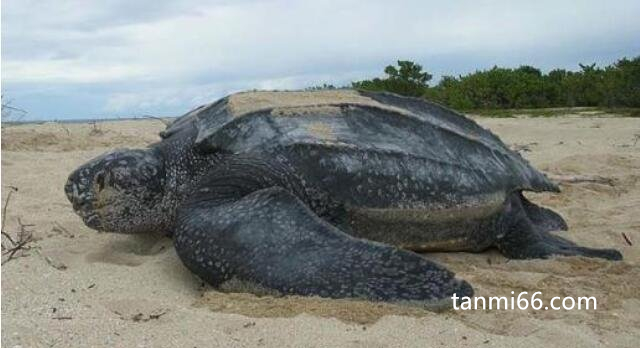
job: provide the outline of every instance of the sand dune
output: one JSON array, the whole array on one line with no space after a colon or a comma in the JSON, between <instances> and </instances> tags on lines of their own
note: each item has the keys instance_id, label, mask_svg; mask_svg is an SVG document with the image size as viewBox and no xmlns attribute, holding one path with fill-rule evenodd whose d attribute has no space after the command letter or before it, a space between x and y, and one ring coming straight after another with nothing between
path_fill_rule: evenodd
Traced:
<instances>
[{"instance_id":1,"label":"sand dune","mask_svg":"<svg viewBox=\"0 0 640 348\"><path fill-rule=\"evenodd\" d=\"M81 224L61 190L69 172L84 161L109 149L120 147L139 147L155 141L164 124L154 120L64 125L54 124L10 126L2 129L2 176L3 202L12 186L16 187L7 210L6 230L13 233L19 229L18 219L34 232L30 249L2 266L2 347L47 347L90 346L105 347L318 346L378 347L389 346L472 346L494 347L529 346L597 346L636 347L640 336L640 141L633 143L640 132L640 118L565 118L479 119L480 123L496 132L507 143L513 145L538 168L555 175L597 175L609 178L611 182L563 184L561 194L529 194L530 199L561 212L567 219L571 230L561 233L585 246L616 248L624 253L625 261L615 262L575 257L546 260L509 261L494 251L477 254L445 253L424 255L444 264L472 283L480 296L510 295L510 291L541 291L545 300L558 296L597 296L599 309L582 311L504 310L432 313L415 308L372 303L293 297L278 298L218 292L204 285L181 265L169 239L159 236L126 236L96 233Z\"/></svg>"}]
</instances>

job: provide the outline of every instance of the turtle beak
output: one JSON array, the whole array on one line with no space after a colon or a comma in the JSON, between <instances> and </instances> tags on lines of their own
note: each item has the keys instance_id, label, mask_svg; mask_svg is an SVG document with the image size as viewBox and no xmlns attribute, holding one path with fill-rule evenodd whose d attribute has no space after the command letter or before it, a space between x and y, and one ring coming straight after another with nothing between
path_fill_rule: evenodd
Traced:
<instances>
[{"instance_id":1,"label":"turtle beak","mask_svg":"<svg viewBox=\"0 0 640 348\"><path fill-rule=\"evenodd\" d=\"M81 182L77 180L78 176L77 171L71 174L64 187L65 193L68 199L71 203L75 212L79 215L87 226L93 229L100 229L101 227L100 220L94 210L92 199L87 189L82 186Z\"/></svg>"},{"instance_id":2,"label":"turtle beak","mask_svg":"<svg viewBox=\"0 0 640 348\"><path fill-rule=\"evenodd\" d=\"M83 215L80 213L88 211L91 207L92 195L89 188L86 183L82 179L79 170L75 170L77 171L72 172L67 181L64 187L65 194L72 205L74 210L79 214Z\"/></svg>"},{"instance_id":3,"label":"turtle beak","mask_svg":"<svg viewBox=\"0 0 640 348\"><path fill-rule=\"evenodd\" d=\"M77 195L77 186L75 186L71 178L71 176L67 181L64 187L64 190L67 197L69 201L73 204L76 199ZM75 205L74 208L75 210Z\"/></svg>"},{"instance_id":4,"label":"turtle beak","mask_svg":"<svg viewBox=\"0 0 640 348\"><path fill-rule=\"evenodd\" d=\"M81 183L79 171L77 170L71 173L64 187L65 193L69 201L72 203L74 210L78 211L80 209L85 205L86 201L84 198L85 194L81 193Z\"/></svg>"}]
</instances>

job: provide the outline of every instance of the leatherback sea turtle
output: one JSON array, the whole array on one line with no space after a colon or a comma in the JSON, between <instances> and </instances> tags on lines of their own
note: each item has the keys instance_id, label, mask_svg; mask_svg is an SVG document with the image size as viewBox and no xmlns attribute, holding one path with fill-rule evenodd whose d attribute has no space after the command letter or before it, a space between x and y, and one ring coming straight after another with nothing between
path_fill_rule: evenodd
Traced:
<instances>
[{"instance_id":1,"label":"leatherback sea turtle","mask_svg":"<svg viewBox=\"0 0 640 348\"><path fill-rule=\"evenodd\" d=\"M71 174L64 189L75 210L89 227L101 231L136 234L159 229L172 235L178 256L190 270L215 287L237 283L255 291L269 290L284 294L416 303L428 307L443 305L454 292L460 297L473 295L472 287L449 271L412 251L481 251L494 246L509 258L544 258L554 255L579 255L621 260L619 251L581 247L548 232L568 228L561 216L526 200L521 191L558 191L558 187L492 134L461 114L424 100L391 94L345 90L307 92L251 92L235 94L196 109L175 120L161 135L162 140L144 149L120 149L89 161Z\"/></svg>"}]
</instances>

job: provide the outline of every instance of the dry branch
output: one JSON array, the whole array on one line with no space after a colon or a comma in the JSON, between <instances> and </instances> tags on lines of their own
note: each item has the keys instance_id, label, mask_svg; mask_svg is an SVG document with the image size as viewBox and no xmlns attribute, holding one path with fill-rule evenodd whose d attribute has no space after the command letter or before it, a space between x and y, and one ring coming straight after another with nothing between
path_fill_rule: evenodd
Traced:
<instances>
[{"instance_id":1,"label":"dry branch","mask_svg":"<svg viewBox=\"0 0 640 348\"><path fill-rule=\"evenodd\" d=\"M9 203L11 196L13 193L18 191L18 188L13 186L5 186L10 189L9 193L8 193L4 203L4 206L2 210L2 215L1 230L4 236L5 232L5 224L6 220L8 203ZM5 236L10 239L12 239L7 235Z\"/></svg>"},{"instance_id":2,"label":"dry branch","mask_svg":"<svg viewBox=\"0 0 640 348\"><path fill-rule=\"evenodd\" d=\"M62 234L66 237L70 238L74 238L76 236L56 221L53 222L54 225L51 231Z\"/></svg>"},{"instance_id":3,"label":"dry branch","mask_svg":"<svg viewBox=\"0 0 640 348\"><path fill-rule=\"evenodd\" d=\"M626 243L630 246L633 246L633 244L628 236L623 232L621 234Z\"/></svg>"},{"instance_id":4,"label":"dry branch","mask_svg":"<svg viewBox=\"0 0 640 348\"><path fill-rule=\"evenodd\" d=\"M47 264L56 269L62 271L66 270L68 268L64 263L54 260L51 258L45 255L44 255L36 250L36 251L39 255L43 257L43 258L47 263Z\"/></svg>"},{"instance_id":5,"label":"dry branch","mask_svg":"<svg viewBox=\"0 0 640 348\"><path fill-rule=\"evenodd\" d=\"M24 224L18 217L18 222L20 229L15 240L6 232L2 230L2 235L8 239L8 243L2 243L2 256L7 257L0 263L3 264L13 259L19 251L26 251L32 248L28 244L34 241L33 236L33 232L27 228L35 226L31 224Z\"/></svg>"},{"instance_id":6,"label":"dry branch","mask_svg":"<svg viewBox=\"0 0 640 348\"><path fill-rule=\"evenodd\" d=\"M4 203L4 207L2 209L2 214L1 233L4 238L1 243L2 255L5 259L0 264L4 264L16 257L18 252L28 250L31 248L28 244L34 241L33 237L33 233L30 228L35 225L29 224L24 224L19 217L18 222L20 228L14 239L5 229L5 225L7 214L7 210L12 194L18 190L16 187L8 186L10 190Z\"/></svg>"}]
</instances>

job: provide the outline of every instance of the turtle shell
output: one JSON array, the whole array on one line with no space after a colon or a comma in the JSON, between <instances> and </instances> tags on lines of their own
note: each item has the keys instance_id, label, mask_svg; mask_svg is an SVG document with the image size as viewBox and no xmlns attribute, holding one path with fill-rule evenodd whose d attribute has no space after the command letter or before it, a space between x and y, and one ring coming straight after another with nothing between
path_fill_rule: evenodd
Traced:
<instances>
[{"instance_id":1,"label":"turtle shell","mask_svg":"<svg viewBox=\"0 0 640 348\"><path fill-rule=\"evenodd\" d=\"M195 109L175 121L161 136L167 137L190 124L197 128L196 146L203 151L221 151L229 153L247 153L271 151L294 147L306 151L323 150L335 156L395 156L420 160L433 176L449 176L454 180L469 180L479 184L507 190L558 191L558 187L533 167L517 153L511 150L496 136L462 114L423 99L404 97L393 94L340 89L320 91L248 92L234 94L207 105Z\"/></svg>"}]
</instances>

